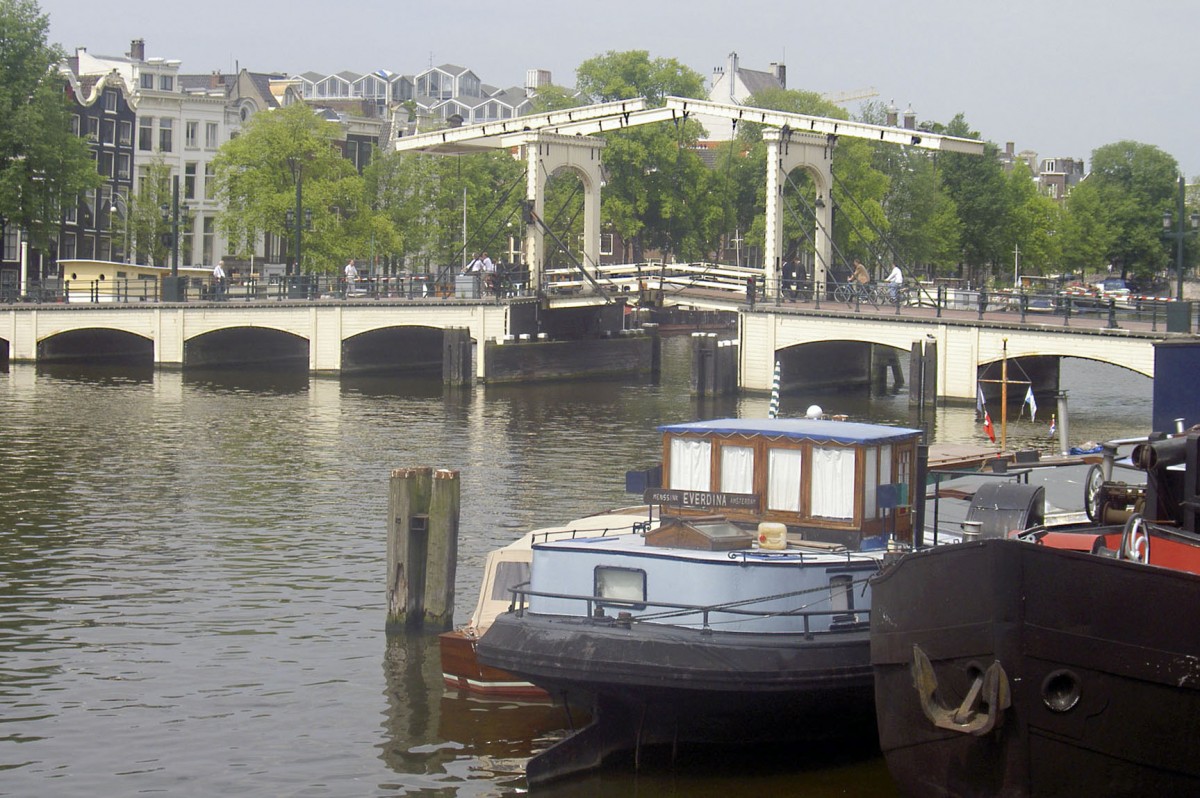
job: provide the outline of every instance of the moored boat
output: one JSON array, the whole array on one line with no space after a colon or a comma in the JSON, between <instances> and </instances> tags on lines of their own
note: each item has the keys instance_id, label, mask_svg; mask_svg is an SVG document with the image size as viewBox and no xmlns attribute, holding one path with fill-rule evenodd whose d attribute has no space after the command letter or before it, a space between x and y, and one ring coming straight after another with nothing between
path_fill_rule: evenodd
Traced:
<instances>
[{"instance_id":1,"label":"moored boat","mask_svg":"<svg viewBox=\"0 0 1200 798\"><path fill-rule=\"evenodd\" d=\"M591 711L592 724L530 760L526 778L534 785L600 764L611 754L657 744L716 743L745 745L763 742L837 740L873 746L874 729L868 622L871 600L867 579L877 571L888 547L911 541L914 522L908 498L921 483L918 455L919 430L824 419L724 419L663 427L663 487L647 489L645 499L660 509L660 524L639 534L534 542L530 583L514 588L514 611L498 616L476 646L481 663L510 672Z\"/></svg>"},{"instance_id":2,"label":"moored boat","mask_svg":"<svg viewBox=\"0 0 1200 798\"><path fill-rule=\"evenodd\" d=\"M871 648L880 744L893 777L907 794L921 796L1200 795L1200 763L1193 750L1200 724L1200 497L1200 433L1138 444L1131 462L1146 472L1145 487L1089 479L1087 505L1093 524L994 536L907 554L872 579L873 601Z\"/></svg>"}]
</instances>

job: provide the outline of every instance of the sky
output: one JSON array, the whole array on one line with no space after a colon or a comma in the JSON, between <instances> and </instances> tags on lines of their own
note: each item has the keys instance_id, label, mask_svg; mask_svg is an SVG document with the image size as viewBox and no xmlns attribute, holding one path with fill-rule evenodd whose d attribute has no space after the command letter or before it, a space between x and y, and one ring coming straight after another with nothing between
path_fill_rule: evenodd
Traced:
<instances>
[{"instance_id":1,"label":"sky","mask_svg":"<svg viewBox=\"0 0 1200 798\"><path fill-rule=\"evenodd\" d=\"M988 141L1036 152L1040 158L1083 157L1090 168L1093 149L1126 139L1154 145L1175 158L1188 178L1200 175L1200 60L1187 58L1200 39L1200 5L1193 0L1011 0L999 4L965 0L740 0L606 0L602 3L478 0L317 2L313 0L218 0L178 5L157 0L108 0L99 4L68 0L37 0L50 22L49 39L71 53L80 46L97 55L124 55L133 39L145 39L147 56L180 60L184 74L245 69L263 72L369 72L381 68L412 75L432 65L451 63L471 69L485 83L503 88L523 85L527 68L549 69L556 84L573 87L579 63L610 51L647 50L652 58L673 58L707 78L736 51L742 68L767 70L773 61L786 64L788 88L835 94L874 88L877 100L916 111L918 121L947 122L959 113ZM860 111L857 100L846 105L852 115Z\"/></svg>"}]
</instances>

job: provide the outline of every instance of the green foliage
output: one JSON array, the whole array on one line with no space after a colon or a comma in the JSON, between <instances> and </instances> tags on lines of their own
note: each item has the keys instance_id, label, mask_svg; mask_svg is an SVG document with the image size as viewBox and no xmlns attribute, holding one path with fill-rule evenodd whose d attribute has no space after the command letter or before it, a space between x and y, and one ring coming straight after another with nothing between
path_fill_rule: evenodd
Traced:
<instances>
[{"instance_id":1,"label":"green foliage","mask_svg":"<svg viewBox=\"0 0 1200 798\"><path fill-rule=\"evenodd\" d=\"M566 87L555 85L548 85L539 88L532 100L533 113L542 113L580 106L584 104L584 99L576 92Z\"/></svg>"},{"instance_id":2,"label":"green foliage","mask_svg":"<svg viewBox=\"0 0 1200 798\"><path fill-rule=\"evenodd\" d=\"M312 229L302 231L302 268L309 272L335 272L348 257L361 257L368 252L387 253L399 247L398 235L387 219L378 212L364 180L343 156L337 143L340 133L337 124L321 119L309 106L299 103L253 116L242 134L223 145L214 162L218 196L225 208L218 221L234 252L248 253L260 235L271 232L291 244L295 234L286 227L287 211L296 211L298 186L302 211L312 211Z\"/></svg>"},{"instance_id":3,"label":"green foliage","mask_svg":"<svg viewBox=\"0 0 1200 798\"><path fill-rule=\"evenodd\" d=\"M70 103L63 90L64 82L54 69L63 56L58 49L47 44L48 19L33 0L0 0L0 218L14 223L26 230L35 246L46 247L56 234L64 207L74 203L79 195L102 184L85 141L70 132Z\"/></svg>"},{"instance_id":4,"label":"green foliage","mask_svg":"<svg viewBox=\"0 0 1200 798\"><path fill-rule=\"evenodd\" d=\"M368 194L390 226L403 232L401 251L408 269L419 272L457 269L473 253L486 249L498 261L497 255L507 250L508 236L518 229L519 200L524 196L523 181L524 167L506 152L490 152L453 157L415 153L389 153L375 159L364 175ZM466 212L466 241L463 240L464 200Z\"/></svg>"},{"instance_id":5,"label":"green foliage","mask_svg":"<svg viewBox=\"0 0 1200 798\"><path fill-rule=\"evenodd\" d=\"M610 51L604 55L591 58L580 64L576 71L577 89L596 103L645 97L651 107L664 105L666 96L677 96L691 98L706 98L704 77L672 58L650 59L648 51L632 50L622 52Z\"/></svg>"}]
</instances>

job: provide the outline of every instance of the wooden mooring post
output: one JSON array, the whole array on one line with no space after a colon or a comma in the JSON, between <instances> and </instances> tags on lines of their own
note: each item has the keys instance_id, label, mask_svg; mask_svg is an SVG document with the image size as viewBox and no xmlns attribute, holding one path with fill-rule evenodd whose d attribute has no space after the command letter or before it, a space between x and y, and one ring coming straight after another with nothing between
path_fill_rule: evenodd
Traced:
<instances>
[{"instance_id":1,"label":"wooden mooring post","mask_svg":"<svg viewBox=\"0 0 1200 798\"><path fill-rule=\"evenodd\" d=\"M393 470L390 478L387 553L388 576L387 581L388 612L386 628L389 633L411 630L445 631L452 628L460 503L460 476L458 471L420 467Z\"/></svg>"}]
</instances>

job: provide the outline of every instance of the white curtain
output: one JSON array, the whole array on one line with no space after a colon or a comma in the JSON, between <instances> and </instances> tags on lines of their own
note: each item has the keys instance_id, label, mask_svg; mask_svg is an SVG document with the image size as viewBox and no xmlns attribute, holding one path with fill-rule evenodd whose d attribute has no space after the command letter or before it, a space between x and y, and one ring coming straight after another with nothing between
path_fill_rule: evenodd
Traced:
<instances>
[{"instance_id":1,"label":"white curtain","mask_svg":"<svg viewBox=\"0 0 1200 798\"><path fill-rule=\"evenodd\" d=\"M799 512L800 508L800 484L802 465L802 452L798 449L771 448L768 452L768 492L767 501L768 509Z\"/></svg>"},{"instance_id":2,"label":"white curtain","mask_svg":"<svg viewBox=\"0 0 1200 798\"><path fill-rule=\"evenodd\" d=\"M852 519L854 515L855 467L855 450L839 447L813 447L811 497L812 516L835 519Z\"/></svg>"},{"instance_id":3,"label":"white curtain","mask_svg":"<svg viewBox=\"0 0 1200 798\"><path fill-rule=\"evenodd\" d=\"M721 492L749 494L754 493L753 474L754 468L753 447L746 447L725 445L721 447Z\"/></svg>"},{"instance_id":4,"label":"white curtain","mask_svg":"<svg viewBox=\"0 0 1200 798\"><path fill-rule=\"evenodd\" d=\"M669 482L670 489L683 490L710 491L711 463L711 445L709 440L681 438L673 438L671 442L671 456Z\"/></svg>"}]
</instances>

